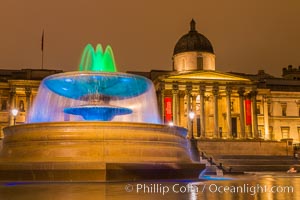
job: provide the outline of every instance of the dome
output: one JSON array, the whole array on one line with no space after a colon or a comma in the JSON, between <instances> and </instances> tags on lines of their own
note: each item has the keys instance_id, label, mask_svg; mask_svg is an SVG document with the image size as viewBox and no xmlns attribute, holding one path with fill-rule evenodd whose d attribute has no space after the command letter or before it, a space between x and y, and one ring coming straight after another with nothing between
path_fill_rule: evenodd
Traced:
<instances>
[{"instance_id":1,"label":"dome","mask_svg":"<svg viewBox=\"0 0 300 200\"><path fill-rule=\"evenodd\" d=\"M176 44L175 46L173 55L180 53L185 52L193 51L206 52L214 54L213 48L210 42L205 36L200 33L198 33L195 27L195 22L193 19L190 23L190 32L182 36Z\"/></svg>"}]
</instances>

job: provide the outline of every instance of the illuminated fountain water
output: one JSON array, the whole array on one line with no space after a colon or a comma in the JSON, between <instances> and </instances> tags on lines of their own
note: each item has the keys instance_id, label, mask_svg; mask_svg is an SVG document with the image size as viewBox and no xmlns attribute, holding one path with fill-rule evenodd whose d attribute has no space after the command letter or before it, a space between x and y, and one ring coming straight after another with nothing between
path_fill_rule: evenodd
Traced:
<instances>
[{"instance_id":1,"label":"illuminated fountain water","mask_svg":"<svg viewBox=\"0 0 300 200\"><path fill-rule=\"evenodd\" d=\"M89 181L126 180L162 178L196 178L203 166L193 161L190 150L190 145L186 138L186 129L178 127L171 127L160 124L154 87L151 81L141 76L117 72L112 51L108 46L104 52L101 45L97 45L96 50L90 45L86 45L78 71L58 74L47 77L42 81L36 98L29 115L27 124L7 127L4 130L3 148L0 154L0 180L81 180Z\"/></svg>"},{"instance_id":2,"label":"illuminated fountain water","mask_svg":"<svg viewBox=\"0 0 300 200\"><path fill-rule=\"evenodd\" d=\"M42 122L65 121L80 121L85 120L108 121L146 122L149 123L160 123L155 95L154 87L150 80L140 76L123 73L118 73L115 64L113 53L109 45L103 53L102 46L98 44L95 51L91 45L87 45L83 53L79 67L79 71L60 74L50 76L44 79L39 89L38 95L28 118L28 123Z\"/></svg>"}]
</instances>

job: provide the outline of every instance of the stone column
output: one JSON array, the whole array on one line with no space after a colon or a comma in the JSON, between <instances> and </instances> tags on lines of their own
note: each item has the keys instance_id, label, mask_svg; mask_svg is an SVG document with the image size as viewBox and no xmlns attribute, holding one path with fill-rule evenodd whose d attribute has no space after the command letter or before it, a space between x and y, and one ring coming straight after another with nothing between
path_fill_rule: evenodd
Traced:
<instances>
[{"instance_id":1,"label":"stone column","mask_svg":"<svg viewBox=\"0 0 300 200\"><path fill-rule=\"evenodd\" d=\"M28 113L29 112L31 105L31 88L30 87L26 87L25 89L26 101L26 105L25 110L28 115Z\"/></svg>"},{"instance_id":2,"label":"stone column","mask_svg":"<svg viewBox=\"0 0 300 200\"><path fill-rule=\"evenodd\" d=\"M201 137L203 138L207 137L205 135L205 116L204 101L205 103L204 99L205 89L205 85L201 85L200 88L200 122L201 130L200 128L201 132Z\"/></svg>"},{"instance_id":3,"label":"stone column","mask_svg":"<svg viewBox=\"0 0 300 200\"><path fill-rule=\"evenodd\" d=\"M241 136L243 138L245 138L245 118L244 114L245 116L244 112L245 114L244 109L244 97L245 89L241 87L241 89L240 87L238 91L239 97L240 113L240 120Z\"/></svg>"},{"instance_id":4,"label":"stone column","mask_svg":"<svg viewBox=\"0 0 300 200\"><path fill-rule=\"evenodd\" d=\"M193 138L192 137L191 133L192 129L191 125L192 123L189 117L189 114L191 110L191 93L192 87L191 83L187 83L186 88L186 92L187 108L187 117L186 115L187 119L187 123L188 135L189 138Z\"/></svg>"},{"instance_id":5,"label":"stone column","mask_svg":"<svg viewBox=\"0 0 300 200\"><path fill-rule=\"evenodd\" d=\"M12 87L10 90L10 98L9 103L10 101L9 117L9 125L13 125L14 123L14 118L11 112L12 110L12 109L16 108L16 88Z\"/></svg>"},{"instance_id":6,"label":"stone column","mask_svg":"<svg viewBox=\"0 0 300 200\"><path fill-rule=\"evenodd\" d=\"M297 109L299 116L300 114L300 100L296 100ZM300 126L297 127L298 135L298 140L300 140Z\"/></svg>"},{"instance_id":7,"label":"stone column","mask_svg":"<svg viewBox=\"0 0 300 200\"><path fill-rule=\"evenodd\" d=\"M226 89L226 111L227 121L228 137L229 137L233 138L232 131L232 125L231 108L231 96L232 88L229 86L227 86Z\"/></svg>"},{"instance_id":8,"label":"stone column","mask_svg":"<svg viewBox=\"0 0 300 200\"><path fill-rule=\"evenodd\" d=\"M159 103L160 107L159 106L160 110L160 114L162 122L165 122L165 107L164 103L165 93L165 87L164 83L160 83L159 89L160 93L158 97L159 97L159 101L158 99Z\"/></svg>"},{"instance_id":9,"label":"stone column","mask_svg":"<svg viewBox=\"0 0 300 200\"><path fill-rule=\"evenodd\" d=\"M254 138L259 138L258 130L258 126L257 111L257 99L256 101L257 93L259 93L255 90L251 91L251 98L253 106L252 107L252 114L253 114L252 118L253 122L253 126Z\"/></svg>"},{"instance_id":10,"label":"stone column","mask_svg":"<svg viewBox=\"0 0 300 200\"><path fill-rule=\"evenodd\" d=\"M192 95L192 107L191 111L193 111L195 115L192 123L192 131L194 135L194 139L196 137L199 137L199 135L197 131L197 118L196 105L196 101L197 95L193 94Z\"/></svg>"},{"instance_id":11,"label":"stone column","mask_svg":"<svg viewBox=\"0 0 300 200\"><path fill-rule=\"evenodd\" d=\"M172 88L173 86L172 93L172 108L173 124L175 125L179 125L178 122L178 111L179 101L178 96L179 92L178 87L178 83L176 82L174 82Z\"/></svg>"},{"instance_id":12,"label":"stone column","mask_svg":"<svg viewBox=\"0 0 300 200\"><path fill-rule=\"evenodd\" d=\"M218 125L219 127L218 120L218 100L219 88L217 84L216 83L213 87L213 91L212 91L214 98L214 136L215 138L219 138L219 129Z\"/></svg>"},{"instance_id":13,"label":"stone column","mask_svg":"<svg viewBox=\"0 0 300 200\"><path fill-rule=\"evenodd\" d=\"M269 133L269 119L268 106L268 102L266 97L264 98L263 99L263 106L264 122L265 138L266 140L270 140L271 139Z\"/></svg>"}]
</instances>

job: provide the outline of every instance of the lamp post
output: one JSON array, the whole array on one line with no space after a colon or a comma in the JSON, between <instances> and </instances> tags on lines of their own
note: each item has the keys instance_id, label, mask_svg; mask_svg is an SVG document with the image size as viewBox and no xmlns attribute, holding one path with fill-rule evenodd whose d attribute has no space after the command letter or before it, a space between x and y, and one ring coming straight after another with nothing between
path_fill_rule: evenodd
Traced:
<instances>
[{"instance_id":1,"label":"lamp post","mask_svg":"<svg viewBox=\"0 0 300 200\"><path fill-rule=\"evenodd\" d=\"M14 125L16 125L16 116L17 116L19 111L17 111L19 110L15 108L11 110L11 112L14 118Z\"/></svg>"},{"instance_id":2,"label":"lamp post","mask_svg":"<svg viewBox=\"0 0 300 200\"><path fill-rule=\"evenodd\" d=\"M194 139L193 132L193 120L195 116L195 114L192 110L189 114L189 116L191 123L191 139L193 140Z\"/></svg>"}]
</instances>

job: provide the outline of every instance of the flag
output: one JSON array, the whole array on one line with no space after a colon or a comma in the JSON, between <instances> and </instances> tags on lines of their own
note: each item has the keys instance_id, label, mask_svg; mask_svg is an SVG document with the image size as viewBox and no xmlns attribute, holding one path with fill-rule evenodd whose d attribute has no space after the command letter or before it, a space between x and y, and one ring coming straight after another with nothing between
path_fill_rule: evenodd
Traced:
<instances>
[{"instance_id":1,"label":"flag","mask_svg":"<svg viewBox=\"0 0 300 200\"><path fill-rule=\"evenodd\" d=\"M246 99L245 102L246 117L246 125L251 125L252 120L251 113L251 101L250 99Z\"/></svg>"},{"instance_id":2,"label":"flag","mask_svg":"<svg viewBox=\"0 0 300 200\"><path fill-rule=\"evenodd\" d=\"M43 51L44 47L44 29L42 33L41 47L41 51Z\"/></svg>"},{"instance_id":3,"label":"flag","mask_svg":"<svg viewBox=\"0 0 300 200\"><path fill-rule=\"evenodd\" d=\"M165 123L173 122L172 121L172 98L170 97L165 97L164 99L164 103L165 109L164 107L165 114L164 112L165 116Z\"/></svg>"}]
</instances>

